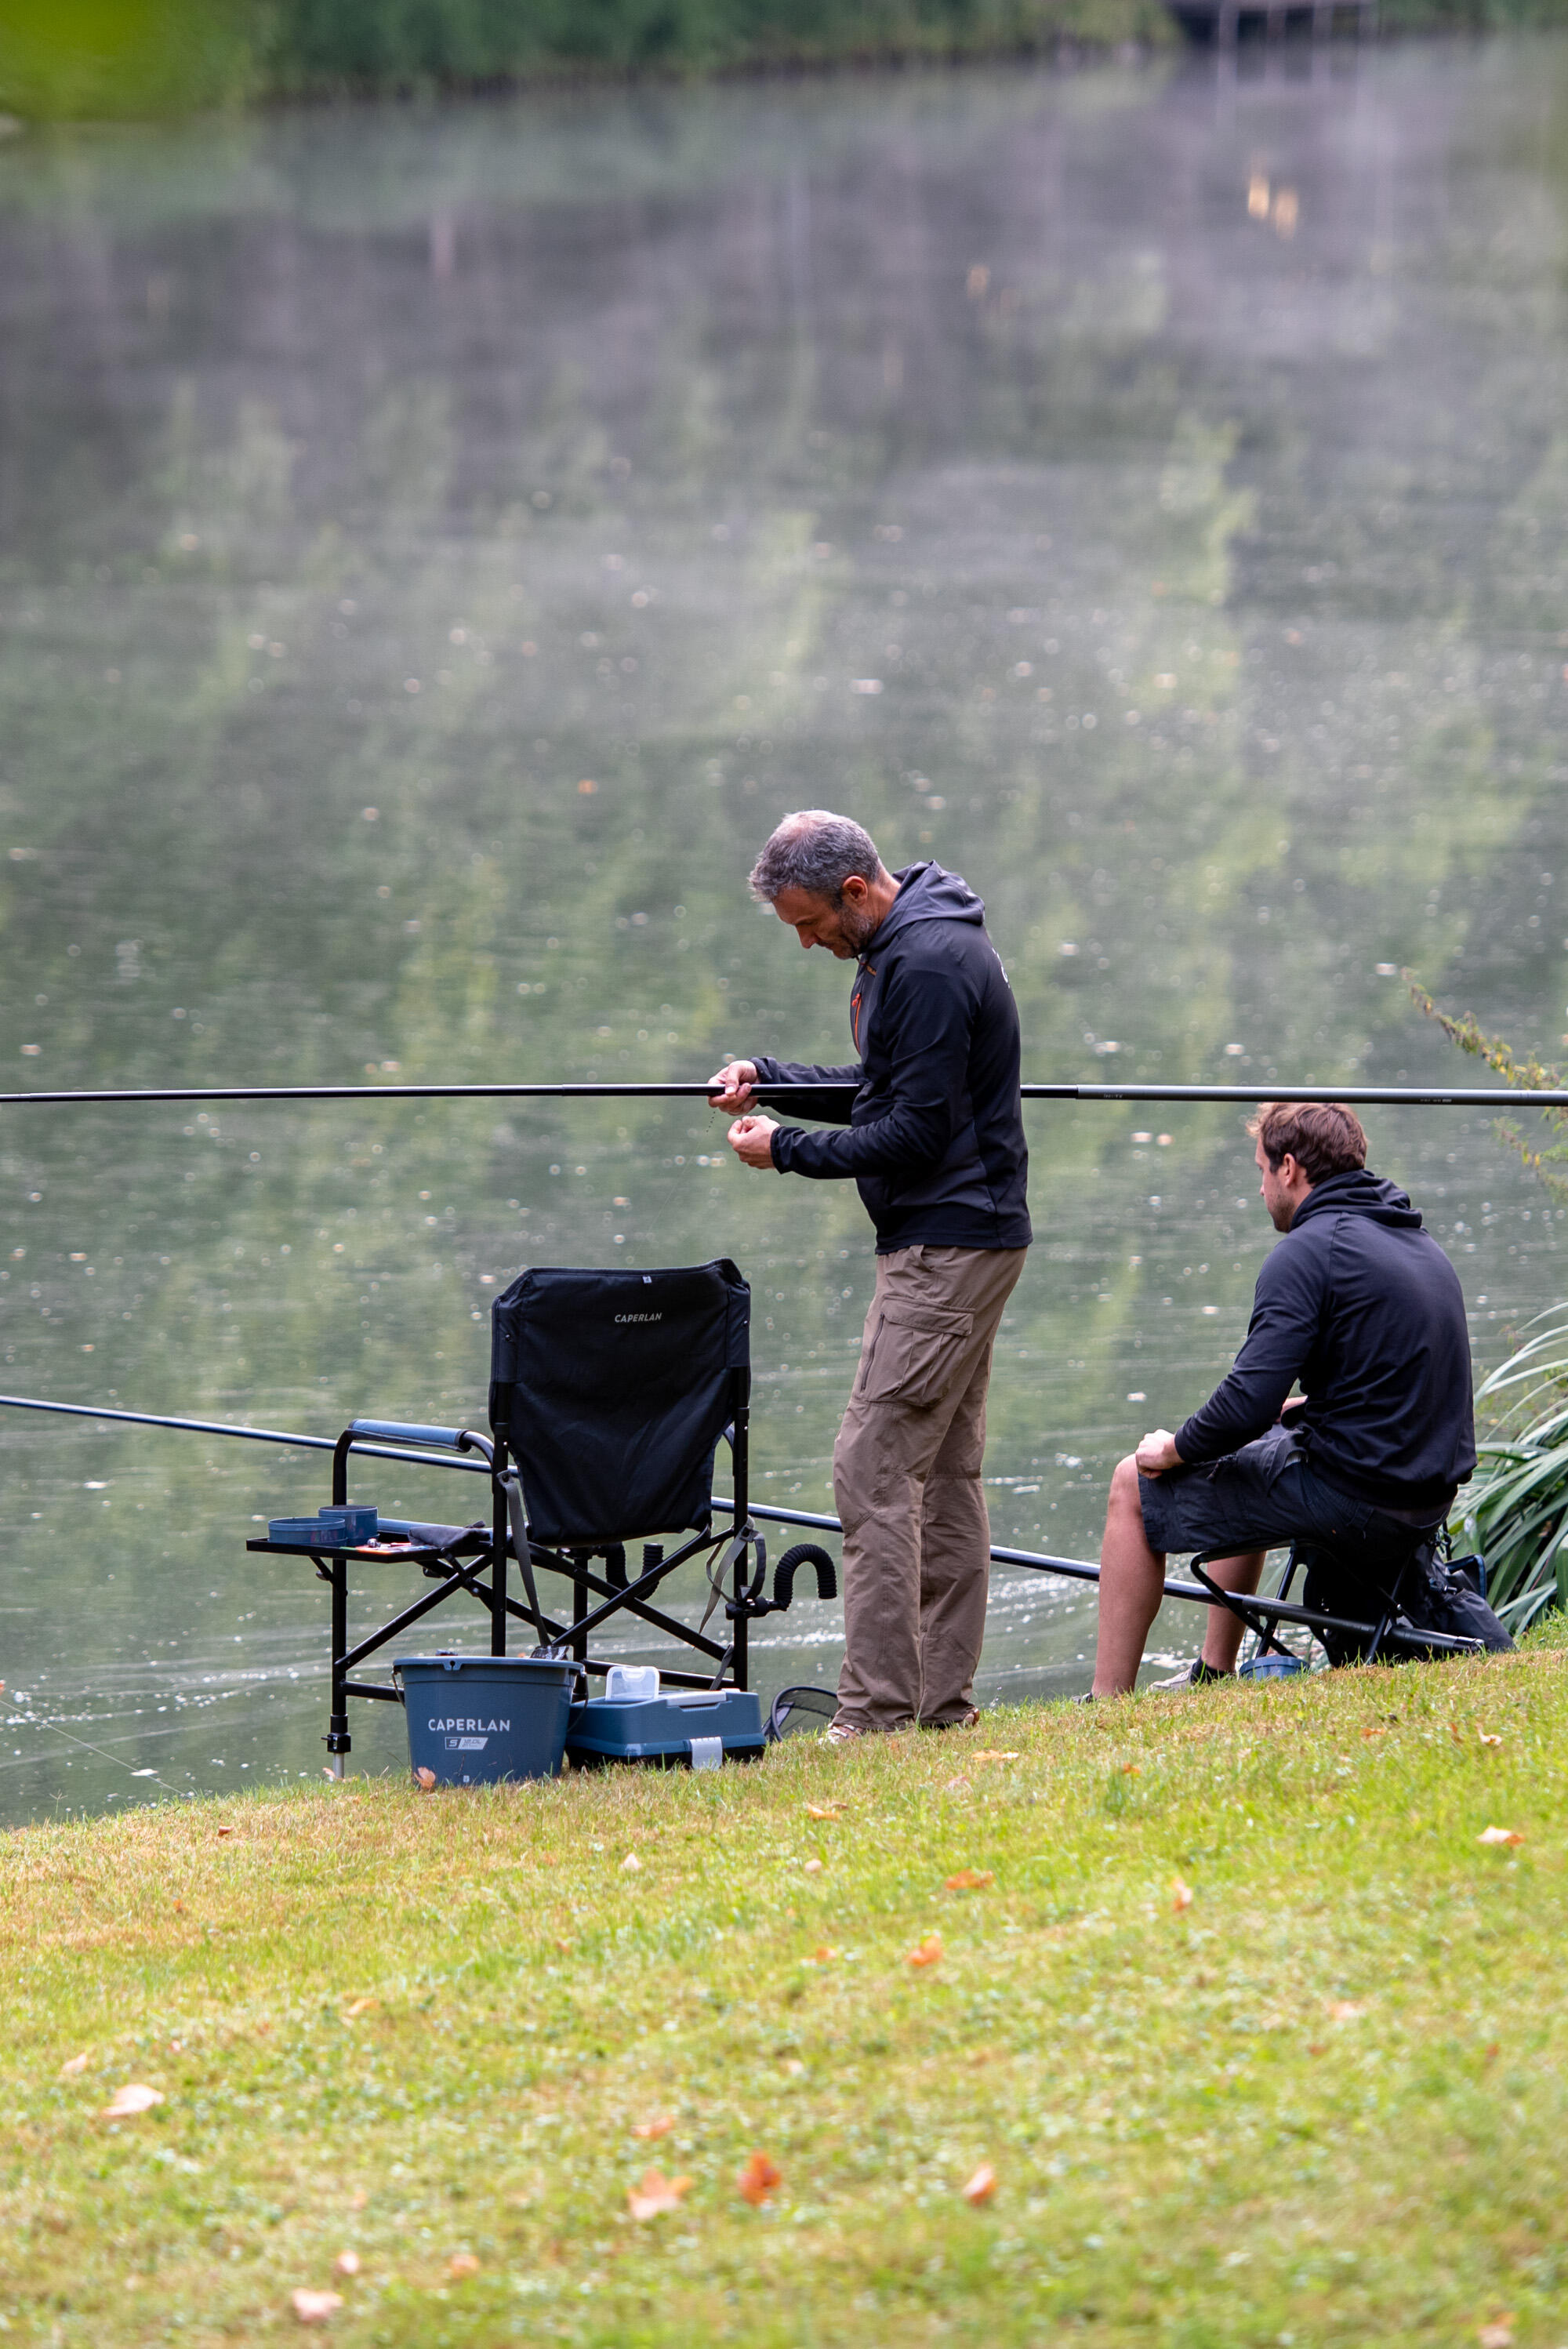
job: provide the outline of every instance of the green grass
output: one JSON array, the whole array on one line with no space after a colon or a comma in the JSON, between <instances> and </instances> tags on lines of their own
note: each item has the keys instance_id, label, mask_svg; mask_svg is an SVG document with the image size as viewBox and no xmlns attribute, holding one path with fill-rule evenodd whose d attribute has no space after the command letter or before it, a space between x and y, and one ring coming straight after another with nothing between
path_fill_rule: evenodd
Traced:
<instances>
[{"instance_id":1,"label":"green grass","mask_svg":"<svg viewBox=\"0 0 1568 2349\"><path fill-rule=\"evenodd\" d=\"M722 1775L572 1776L550 1785L421 1796L402 1784L359 1782L24 1830L0 1843L7 1975L0 2289L7 2338L56 2344L246 2343L295 2334L294 2289L338 2289L332 2341L438 2349L543 2341L613 2344L1469 2344L1506 2319L1521 2349L1556 2349L1568 2325L1568 2008L1563 1994L1568 1656L1542 1646L1507 1661L1328 1674L1273 1689L990 1713L977 1731L831 1751L804 1740ZM650 2165L693 2181L674 2214L636 2223L626 2196ZM736 2180L755 2150L782 2172L771 2203L750 2208ZM100 2110L128 2081L163 2092L151 2112L117 2123ZM999 2185L979 2208L960 2189L988 2161ZM944 1954L917 1971L905 1954L934 1931ZM962 1868L992 1872L979 1891L944 1889ZM1517 1847L1481 1844L1489 1825L1519 1831Z\"/></svg>"}]
</instances>

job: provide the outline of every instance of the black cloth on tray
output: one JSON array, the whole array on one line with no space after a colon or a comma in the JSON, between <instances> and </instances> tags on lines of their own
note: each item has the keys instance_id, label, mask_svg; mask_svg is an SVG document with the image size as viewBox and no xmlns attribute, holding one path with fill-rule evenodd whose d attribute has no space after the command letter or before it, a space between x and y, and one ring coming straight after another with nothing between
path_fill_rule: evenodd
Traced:
<instances>
[{"instance_id":1,"label":"black cloth on tray","mask_svg":"<svg viewBox=\"0 0 1568 2349\"><path fill-rule=\"evenodd\" d=\"M632 1537L708 1526L715 1449L737 1406L737 1373L748 1371L749 1288L733 1261L721 1259L696 1267L617 1272L537 1267L524 1272L492 1306L491 1425L507 1442L520 1468L531 1540L593 1548Z\"/></svg>"}]
</instances>

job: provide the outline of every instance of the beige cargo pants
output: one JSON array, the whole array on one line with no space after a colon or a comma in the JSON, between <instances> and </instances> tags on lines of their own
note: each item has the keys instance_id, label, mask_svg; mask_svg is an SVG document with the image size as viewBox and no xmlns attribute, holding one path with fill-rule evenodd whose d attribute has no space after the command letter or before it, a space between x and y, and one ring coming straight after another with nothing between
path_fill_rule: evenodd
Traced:
<instances>
[{"instance_id":1,"label":"beige cargo pants","mask_svg":"<svg viewBox=\"0 0 1568 2349\"><path fill-rule=\"evenodd\" d=\"M989 1525L981 1480L987 1391L995 1335L1026 1253L916 1246L876 1258L875 1291L866 1321L856 1380L833 1453L833 1483L842 1542L846 1651L838 1689L838 1720L864 1732L953 1723L973 1705L973 1676L982 1650L989 1578Z\"/></svg>"}]
</instances>

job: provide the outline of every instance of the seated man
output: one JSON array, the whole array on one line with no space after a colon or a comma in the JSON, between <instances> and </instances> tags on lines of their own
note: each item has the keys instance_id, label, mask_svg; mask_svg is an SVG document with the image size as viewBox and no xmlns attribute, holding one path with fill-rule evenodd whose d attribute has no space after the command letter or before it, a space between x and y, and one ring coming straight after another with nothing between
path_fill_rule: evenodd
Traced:
<instances>
[{"instance_id":1,"label":"seated man","mask_svg":"<svg viewBox=\"0 0 1568 2349\"><path fill-rule=\"evenodd\" d=\"M1149 1630L1161 1602L1166 1553L1229 1553L1208 1568L1222 1588L1254 1592L1267 1548L1315 1535L1348 1563L1363 1605L1326 1609L1364 1620L1377 1585L1387 1590L1416 1540L1439 1528L1476 1463L1467 1319L1458 1274L1402 1191L1366 1171L1367 1137L1357 1117L1342 1104L1268 1103L1250 1123L1264 1206L1283 1239L1261 1267L1248 1335L1229 1375L1178 1432L1152 1431L1113 1474L1102 1552L1095 1697L1133 1689ZM1216 1605L1199 1656L1176 1685L1199 1684L1233 1674L1243 1625ZM1424 1617L1425 1628L1478 1632L1491 1647L1512 1644L1488 1609L1469 1594L1464 1622ZM1297 1379L1302 1397L1285 1402Z\"/></svg>"}]
</instances>

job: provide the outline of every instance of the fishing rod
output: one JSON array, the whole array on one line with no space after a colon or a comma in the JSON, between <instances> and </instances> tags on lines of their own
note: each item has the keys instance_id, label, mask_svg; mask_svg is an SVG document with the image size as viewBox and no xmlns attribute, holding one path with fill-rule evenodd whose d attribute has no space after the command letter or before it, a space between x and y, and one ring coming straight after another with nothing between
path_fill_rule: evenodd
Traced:
<instances>
[{"instance_id":1,"label":"fishing rod","mask_svg":"<svg viewBox=\"0 0 1568 2349\"><path fill-rule=\"evenodd\" d=\"M0 1393L0 1409L12 1408L259 1442L301 1449L333 1452L337 1439L249 1426ZM1101 1571L1097 1564L994 1546L989 1552L993 1562L1016 1566L1098 1584ZM446 1453L422 1453L388 1445L356 1444L356 1452L367 1456L488 1475L487 1463ZM748 1514L764 1521L842 1535L836 1516L752 1503ZM1212 1605L1212 1596L1195 1584L1167 1581L1163 1587L1168 1596ZM713 1509L734 1517L734 1500L714 1494Z\"/></svg>"},{"instance_id":2,"label":"fishing rod","mask_svg":"<svg viewBox=\"0 0 1568 2349\"><path fill-rule=\"evenodd\" d=\"M232 1424L0 1394L0 1408L11 1407L275 1444L294 1448L335 1451L336 1439ZM1102 1574L1099 1565L998 1545L989 1548L990 1561L1097 1585ZM489 1464L445 1453L425 1453L372 1443L356 1445L362 1454L419 1465L455 1468L487 1475ZM1367 1628L1279 1598L1265 1601L1271 1631L1280 1623L1364 1633ZM842 1535L841 1522L834 1516L750 1503L748 1515L765 1521ZM1227 1598L1215 1588L1165 1578L1161 1584L1162 1596L1211 1608L1228 1605ZM734 1499L716 1494L710 1497L713 1509L735 1520ZM1432 1645L1449 1651L1460 1643L1435 1633Z\"/></svg>"},{"instance_id":3,"label":"fishing rod","mask_svg":"<svg viewBox=\"0 0 1568 2349\"><path fill-rule=\"evenodd\" d=\"M550 1083L380 1084L257 1087L142 1088L0 1092L0 1107L60 1107L123 1104L432 1100L562 1099L570 1100L694 1100L716 1103L711 1082L553 1082ZM1338 1087L1276 1082L1264 1087L1129 1081L1124 1083L1026 1083L1019 1088L1023 1101L1249 1104L1277 1101L1351 1105L1568 1109L1568 1088ZM751 1089L757 1103L788 1105L793 1097L833 1092L851 1095L859 1089L853 1080L830 1082L760 1082Z\"/></svg>"}]
</instances>

